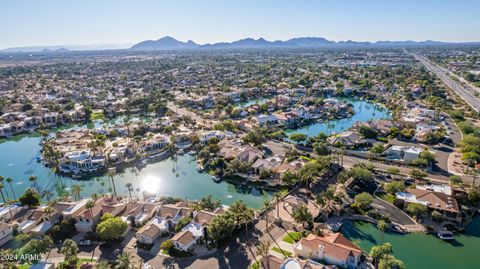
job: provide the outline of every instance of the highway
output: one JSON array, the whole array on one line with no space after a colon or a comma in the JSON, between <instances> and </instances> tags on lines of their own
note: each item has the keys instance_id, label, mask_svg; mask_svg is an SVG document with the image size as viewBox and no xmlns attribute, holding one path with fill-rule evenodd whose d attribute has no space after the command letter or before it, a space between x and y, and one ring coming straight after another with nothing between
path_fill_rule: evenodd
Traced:
<instances>
[{"instance_id":1,"label":"highway","mask_svg":"<svg viewBox=\"0 0 480 269\"><path fill-rule=\"evenodd\" d=\"M444 68L433 63L424 57L416 54L412 54L415 59L419 61L430 71L434 73L449 87L458 95L478 113L480 112L480 99L473 94L478 91L475 89L468 85L463 85L451 78L450 75L459 78L455 75L449 71Z\"/></svg>"}]
</instances>

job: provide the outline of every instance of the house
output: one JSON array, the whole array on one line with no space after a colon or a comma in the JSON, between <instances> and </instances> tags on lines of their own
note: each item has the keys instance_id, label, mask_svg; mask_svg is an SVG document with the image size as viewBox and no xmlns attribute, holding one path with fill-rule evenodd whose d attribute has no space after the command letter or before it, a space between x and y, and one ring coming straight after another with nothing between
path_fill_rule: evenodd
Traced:
<instances>
[{"instance_id":1,"label":"house","mask_svg":"<svg viewBox=\"0 0 480 269\"><path fill-rule=\"evenodd\" d=\"M327 140L330 144L335 145L339 144L348 147L356 147L362 145L368 144L368 141L365 139L363 137L360 133L352 131L347 131L336 135L330 136Z\"/></svg>"},{"instance_id":2,"label":"house","mask_svg":"<svg viewBox=\"0 0 480 269\"><path fill-rule=\"evenodd\" d=\"M8 222L14 218L17 213L21 211L22 207L18 205L14 204L10 205L4 204L0 207L0 221Z\"/></svg>"},{"instance_id":3,"label":"house","mask_svg":"<svg viewBox=\"0 0 480 269\"><path fill-rule=\"evenodd\" d=\"M121 217L124 221L130 224L134 220L135 225L143 225L149 220L154 217L157 212L159 205L153 203L132 201L127 204L124 212Z\"/></svg>"},{"instance_id":4,"label":"house","mask_svg":"<svg viewBox=\"0 0 480 269\"><path fill-rule=\"evenodd\" d=\"M0 247L13 239L13 229L11 225L6 223L2 221L0 221Z\"/></svg>"},{"instance_id":5,"label":"house","mask_svg":"<svg viewBox=\"0 0 480 269\"><path fill-rule=\"evenodd\" d=\"M224 138L225 138L225 133L224 133L220 131L207 131L200 134L199 135L199 142L204 145L207 145L210 140L214 138L221 140Z\"/></svg>"},{"instance_id":6,"label":"house","mask_svg":"<svg viewBox=\"0 0 480 269\"><path fill-rule=\"evenodd\" d=\"M416 159L419 158L420 154L422 151L422 149L417 147L411 146L403 146L393 145L385 151L385 155L386 154L388 159L397 160L402 160L406 162L411 162Z\"/></svg>"},{"instance_id":7,"label":"house","mask_svg":"<svg viewBox=\"0 0 480 269\"><path fill-rule=\"evenodd\" d=\"M164 232L168 232L168 225L165 220L158 217L155 217L145 225L141 228L140 228L136 234L137 241L144 244L153 244L156 239Z\"/></svg>"},{"instance_id":8,"label":"house","mask_svg":"<svg viewBox=\"0 0 480 269\"><path fill-rule=\"evenodd\" d=\"M294 245L294 254L300 257L309 257L314 260L322 261L328 264L335 265L340 267L357 268L360 261L360 257L362 253L361 249L346 238L340 233L334 233L330 234L327 234L323 236L318 236L310 233L307 237L302 239Z\"/></svg>"},{"instance_id":9,"label":"house","mask_svg":"<svg viewBox=\"0 0 480 269\"><path fill-rule=\"evenodd\" d=\"M77 232L88 232L93 231L94 225L98 224L102 215L108 213L114 216L118 216L125 208L125 203L119 202L115 196L106 196L99 199L95 202L95 206L91 209L86 209L75 218L76 222L75 225Z\"/></svg>"},{"instance_id":10,"label":"house","mask_svg":"<svg viewBox=\"0 0 480 269\"><path fill-rule=\"evenodd\" d=\"M181 230L181 231L174 235L171 240L172 240L173 246L177 249L183 251L187 251L191 250L191 248L196 242L197 241L194 235L188 230Z\"/></svg>"},{"instance_id":11,"label":"house","mask_svg":"<svg viewBox=\"0 0 480 269\"><path fill-rule=\"evenodd\" d=\"M262 126L274 124L278 122L278 119L273 115L268 115L262 114L253 118L253 119L258 125Z\"/></svg>"},{"instance_id":12,"label":"house","mask_svg":"<svg viewBox=\"0 0 480 269\"><path fill-rule=\"evenodd\" d=\"M81 200L77 202L58 202L57 205L65 205L66 207L65 209L61 211L61 214L67 219L74 219L81 213L85 210L87 203L91 200L90 198L86 198Z\"/></svg>"},{"instance_id":13,"label":"house","mask_svg":"<svg viewBox=\"0 0 480 269\"><path fill-rule=\"evenodd\" d=\"M436 211L441 213L444 218L452 221L461 222L462 218L462 215L460 211L456 199L452 195L452 190L450 186L443 184L428 184L424 185L418 185L414 188L409 188L404 191L406 192L397 192L395 204L406 208L410 203L421 204L427 206L430 211Z\"/></svg>"},{"instance_id":14,"label":"house","mask_svg":"<svg viewBox=\"0 0 480 269\"><path fill-rule=\"evenodd\" d=\"M282 160L278 155L263 159L257 159L252 165L254 172L259 173L260 173L261 170L270 170L278 166L282 163Z\"/></svg>"},{"instance_id":15,"label":"house","mask_svg":"<svg viewBox=\"0 0 480 269\"><path fill-rule=\"evenodd\" d=\"M57 220L58 214L55 210L51 210L55 212L46 213L46 206L45 206L30 210L26 213L18 227L18 231L24 233L29 233L31 232L36 233L43 234L49 230Z\"/></svg>"},{"instance_id":16,"label":"house","mask_svg":"<svg viewBox=\"0 0 480 269\"><path fill-rule=\"evenodd\" d=\"M175 205L163 205L158 209L157 216L159 217L164 220L165 220L168 225L169 229L167 230L171 230L179 221L181 219L185 217L190 215L191 212L189 208Z\"/></svg>"}]
</instances>

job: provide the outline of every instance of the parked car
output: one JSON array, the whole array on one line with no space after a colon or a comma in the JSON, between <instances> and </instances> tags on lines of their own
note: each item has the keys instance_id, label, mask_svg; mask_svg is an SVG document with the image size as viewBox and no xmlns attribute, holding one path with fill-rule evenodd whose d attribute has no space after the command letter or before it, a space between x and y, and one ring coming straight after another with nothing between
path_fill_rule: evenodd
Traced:
<instances>
[{"instance_id":1,"label":"parked car","mask_svg":"<svg viewBox=\"0 0 480 269\"><path fill-rule=\"evenodd\" d=\"M92 241L90 240L81 240L79 243L80 246L90 246L92 245Z\"/></svg>"}]
</instances>

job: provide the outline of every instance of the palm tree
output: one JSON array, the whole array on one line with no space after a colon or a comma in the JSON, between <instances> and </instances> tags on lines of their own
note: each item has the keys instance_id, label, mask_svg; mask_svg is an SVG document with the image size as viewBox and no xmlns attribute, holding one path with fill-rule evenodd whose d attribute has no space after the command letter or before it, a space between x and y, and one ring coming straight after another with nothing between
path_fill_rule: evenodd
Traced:
<instances>
[{"instance_id":1,"label":"palm tree","mask_svg":"<svg viewBox=\"0 0 480 269\"><path fill-rule=\"evenodd\" d=\"M29 181L32 182L32 183L39 193L39 190L37 182L37 177L35 175L31 175L30 177L29 175Z\"/></svg>"},{"instance_id":2,"label":"palm tree","mask_svg":"<svg viewBox=\"0 0 480 269\"><path fill-rule=\"evenodd\" d=\"M4 186L3 183L0 183L0 193L2 197L3 202L6 203L7 201L5 198L3 191Z\"/></svg>"},{"instance_id":3,"label":"palm tree","mask_svg":"<svg viewBox=\"0 0 480 269\"><path fill-rule=\"evenodd\" d=\"M265 212L266 228L267 233L269 229L269 213L271 209L272 211L273 207L269 201L265 201L264 204Z\"/></svg>"},{"instance_id":4,"label":"palm tree","mask_svg":"<svg viewBox=\"0 0 480 269\"><path fill-rule=\"evenodd\" d=\"M276 207L277 219L280 219L279 214L279 204L281 196L281 193L277 192L275 193L276 203Z\"/></svg>"},{"instance_id":5,"label":"palm tree","mask_svg":"<svg viewBox=\"0 0 480 269\"><path fill-rule=\"evenodd\" d=\"M46 190L42 192L42 197L46 197L48 202L50 202L50 197L51 199L52 193L50 191Z\"/></svg>"},{"instance_id":6,"label":"palm tree","mask_svg":"<svg viewBox=\"0 0 480 269\"><path fill-rule=\"evenodd\" d=\"M73 185L72 188L72 194L74 199L76 200L80 200L80 194L82 190L82 187L79 185Z\"/></svg>"},{"instance_id":7,"label":"palm tree","mask_svg":"<svg viewBox=\"0 0 480 269\"><path fill-rule=\"evenodd\" d=\"M116 260L117 264L115 267L117 269L126 269L130 268L131 264L132 255L131 254L127 252L123 252L118 256Z\"/></svg>"},{"instance_id":8,"label":"palm tree","mask_svg":"<svg viewBox=\"0 0 480 269\"><path fill-rule=\"evenodd\" d=\"M248 225L254 218L254 211L250 208L246 208L248 209L244 210L243 214L241 214L241 222L245 225L246 237L246 242L248 245L249 239L248 229Z\"/></svg>"},{"instance_id":9,"label":"palm tree","mask_svg":"<svg viewBox=\"0 0 480 269\"><path fill-rule=\"evenodd\" d=\"M115 184L113 173L110 173L109 171L108 176L110 179L112 183L114 194L115 197L117 197L117 194Z\"/></svg>"},{"instance_id":10,"label":"palm tree","mask_svg":"<svg viewBox=\"0 0 480 269\"><path fill-rule=\"evenodd\" d=\"M377 227L381 232L382 245L384 242L384 233L387 231L388 227L388 226L384 220L379 220L377 224Z\"/></svg>"},{"instance_id":11,"label":"palm tree","mask_svg":"<svg viewBox=\"0 0 480 269\"><path fill-rule=\"evenodd\" d=\"M95 200L97 199L91 199L93 200L88 200L85 206L86 209L89 210L90 214L92 217L92 218L93 224L92 222L93 232L95 229L95 218L93 216L93 209L95 206Z\"/></svg>"},{"instance_id":12,"label":"palm tree","mask_svg":"<svg viewBox=\"0 0 480 269\"><path fill-rule=\"evenodd\" d=\"M0 184L2 184L2 189L4 185L3 186L3 181L6 179L2 176L0 176ZM5 188L5 193L8 198L9 196L7 190ZM3 191L2 194L3 196ZM0 190L1 192L1 188Z\"/></svg>"},{"instance_id":13,"label":"palm tree","mask_svg":"<svg viewBox=\"0 0 480 269\"><path fill-rule=\"evenodd\" d=\"M16 196L12 185L13 179L9 177L9 178L6 179L6 182L9 183L10 188L13 196L14 200L16 200Z\"/></svg>"},{"instance_id":14,"label":"palm tree","mask_svg":"<svg viewBox=\"0 0 480 269\"><path fill-rule=\"evenodd\" d=\"M259 245L257 247L257 255L260 255L262 260L266 255L267 257L269 250L270 246L270 242L266 241L261 241Z\"/></svg>"},{"instance_id":15,"label":"palm tree","mask_svg":"<svg viewBox=\"0 0 480 269\"><path fill-rule=\"evenodd\" d=\"M130 199L132 199L131 191L133 191L133 188L132 183L126 183L125 186L127 188L129 195Z\"/></svg>"}]
</instances>

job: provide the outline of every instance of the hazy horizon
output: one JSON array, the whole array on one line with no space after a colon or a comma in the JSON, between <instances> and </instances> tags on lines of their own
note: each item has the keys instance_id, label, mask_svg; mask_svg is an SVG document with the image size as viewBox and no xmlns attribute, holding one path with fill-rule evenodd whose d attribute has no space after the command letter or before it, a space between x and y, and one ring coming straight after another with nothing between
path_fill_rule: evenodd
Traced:
<instances>
[{"instance_id":1,"label":"hazy horizon","mask_svg":"<svg viewBox=\"0 0 480 269\"><path fill-rule=\"evenodd\" d=\"M480 3L466 0L453 1L445 0L404 1L354 0L323 1L313 2L305 0L292 1L280 0L257 1L253 0L235 1L208 0L200 1L191 0L165 1L145 0L141 1L113 0L96 1L92 0L74 1L47 0L42 1L27 0L1 3L3 13L0 19L0 23L6 27L0 28L0 49L16 47L34 47L39 46L117 44L130 45L146 40L156 40L165 36L171 36L182 41L192 40L199 44L229 42L245 38L264 38L271 41L302 37L321 37L334 41L422 41L429 40L449 42L480 42L480 17L476 14L480 7Z\"/></svg>"}]
</instances>

